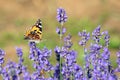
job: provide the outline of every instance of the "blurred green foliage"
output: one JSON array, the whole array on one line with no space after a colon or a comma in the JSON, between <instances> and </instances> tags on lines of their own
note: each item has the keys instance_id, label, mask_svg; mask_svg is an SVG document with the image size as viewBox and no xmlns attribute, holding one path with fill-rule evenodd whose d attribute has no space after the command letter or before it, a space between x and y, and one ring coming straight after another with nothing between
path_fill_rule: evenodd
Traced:
<instances>
[{"instance_id":1,"label":"blurred green foliage","mask_svg":"<svg viewBox=\"0 0 120 80\"><path fill-rule=\"evenodd\" d=\"M72 48L78 51L78 56L81 56L79 57L78 57L78 61L81 61L78 63L82 63L83 61L84 55L82 51L82 46L81 48L78 44L79 39L80 39L78 35L78 32L84 30L82 29L86 29L88 32L92 32L95 28L98 25L94 23L90 20L86 18L87 19L81 19L69 18L67 22L66 22L64 26L67 28L67 33L64 35L70 34L72 35L72 39L73 43L74 44ZM13 32L2 32L2 36L0 36L1 37L0 40L0 46L1 48L5 48L8 44L9 45L13 44L17 46L18 45L28 45L28 41L25 41L24 38L24 34L26 30L24 29L29 28L28 29L30 28L23 25L27 25L32 26L35 22L37 20L31 19L19 19L14 21L15 25L18 28L15 30L18 30L18 34L17 34ZM51 19L50 18L47 22L44 18L42 21L43 21L43 38L42 42L41 42L37 45L41 48L43 48L45 46L50 49L51 49L55 50L54 49L56 45L59 45L59 37L56 33L55 30L56 32L56 26L59 26L59 24L55 21ZM110 42L110 46L108 46L112 49L118 49L119 47L119 37L114 35L111 35ZM102 26L103 29L102 29L104 32L104 27ZM55 61L52 59L51 57L51 61ZM24 27L26 28L23 29L23 27ZM24 50L27 51L28 51L29 50ZM110 34L112 34L111 32ZM25 52L27 53L29 52ZM103 42L104 44L104 41ZM28 54L27 55L28 57ZM55 55L54 56L55 58Z\"/></svg>"}]
</instances>

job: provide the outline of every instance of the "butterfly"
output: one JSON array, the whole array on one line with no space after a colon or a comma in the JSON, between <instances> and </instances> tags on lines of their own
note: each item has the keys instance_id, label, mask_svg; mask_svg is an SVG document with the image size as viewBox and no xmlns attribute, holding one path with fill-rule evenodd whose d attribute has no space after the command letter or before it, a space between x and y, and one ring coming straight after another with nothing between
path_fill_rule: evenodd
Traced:
<instances>
[{"instance_id":1,"label":"butterfly","mask_svg":"<svg viewBox=\"0 0 120 80\"><path fill-rule=\"evenodd\" d=\"M24 35L24 39L27 40L34 41L38 41L42 40L42 23L40 19L38 19L35 24L36 25L33 25L30 29L26 30L26 33Z\"/></svg>"}]
</instances>

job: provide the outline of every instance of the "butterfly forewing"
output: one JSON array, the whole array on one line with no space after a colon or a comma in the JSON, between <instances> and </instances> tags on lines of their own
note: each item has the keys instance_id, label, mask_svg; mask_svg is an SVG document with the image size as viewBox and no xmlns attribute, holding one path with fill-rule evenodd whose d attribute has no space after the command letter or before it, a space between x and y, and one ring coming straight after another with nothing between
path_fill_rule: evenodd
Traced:
<instances>
[{"instance_id":1,"label":"butterfly forewing","mask_svg":"<svg viewBox=\"0 0 120 80\"><path fill-rule=\"evenodd\" d=\"M29 29L26 31L24 39L29 40L41 40L42 38L42 23L40 19L38 19L38 20L35 25L34 25Z\"/></svg>"}]
</instances>

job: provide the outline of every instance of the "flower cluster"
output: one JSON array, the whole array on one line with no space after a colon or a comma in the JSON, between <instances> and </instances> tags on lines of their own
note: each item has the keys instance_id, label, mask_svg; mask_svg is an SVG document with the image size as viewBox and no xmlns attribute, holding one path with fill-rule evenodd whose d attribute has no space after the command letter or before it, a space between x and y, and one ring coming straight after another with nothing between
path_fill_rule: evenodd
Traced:
<instances>
[{"instance_id":1,"label":"flower cluster","mask_svg":"<svg viewBox=\"0 0 120 80\"><path fill-rule=\"evenodd\" d=\"M79 45L83 47L85 58L84 56L85 63L83 66L83 67L78 64L76 59L77 57L79 58L78 54L81 54L72 48L73 43L72 42L72 37L69 33L66 37L65 35L66 29L63 25L67 20L67 16L65 10L62 8L58 8L57 11L57 19L61 26L62 27L57 27L56 31L60 38L60 45L58 45L54 48L54 52L52 50L45 47L42 49L38 48L38 47L34 41L29 42L29 50L30 48L29 59L32 61L34 70L35 71L31 72L29 71L27 66L30 64L26 65L23 63L25 59L24 59L23 55L22 48L16 48L16 53L18 57L19 60L18 63L11 61L7 61L9 62L5 65L3 65L4 61L5 52L1 49L0 50L0 75L1 75L3 80L119 80L116 74L114 73L118 72L119 74L120 70L120 51L117 52L117 61L118 67L114 69L112 66L110 59L110 51L108 47L109 45L109 41L110 37L107 30L102 32L100 31L101 27L100 25L91 33L93 34L91 34L85 30L82 30L84 31L78 33L79 37L81 38L79 42ZM57 64L53 65L51 64L49 60L49 59L52 55L53 52L54 54L55 52ZM89 40L93 40L90 45L91 46L86 45L88 41ZM102 37L105 43L104 44L100 43Z\"/></svg>"},{"instance_id":2,"label":"flower cluster","mask_svg":"<svg viewBox=\"0 0 120 80\"><path fill-rule=\"evenodd\" d=\"M81 46L85 46L87 41L90 39L90 33L86 33L86 30L83 30L83 32L79 32L78 35L83 39L79 41L79 43Z\"/></svg>"},{"instance_id":3,"label":"flower cluster","mask_svg":"<svg viewBox=\"0 0 120 80\"><path fill-rule=\"evenodd\" d=\"M58 22L62 24L67 21L67 17L66 12L63 8L58 8L57 11L57 18Z\"/></svg>"}]
</instances>

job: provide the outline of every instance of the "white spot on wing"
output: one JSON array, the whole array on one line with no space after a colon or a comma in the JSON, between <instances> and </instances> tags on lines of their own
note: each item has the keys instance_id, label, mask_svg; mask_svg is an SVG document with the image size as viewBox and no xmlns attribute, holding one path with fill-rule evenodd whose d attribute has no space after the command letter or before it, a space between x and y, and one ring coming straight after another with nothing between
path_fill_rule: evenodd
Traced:
<instances>
[{"instance_id":1,"label":"white spot on wing","mask_svg":"<svg viewBox=\"0 0 120 80\"><path fill-rule=\"evenodd\" d=\"M40 28L43 28L41 27L43 26L39 25Z\"/></svg>"}]
</instances>

